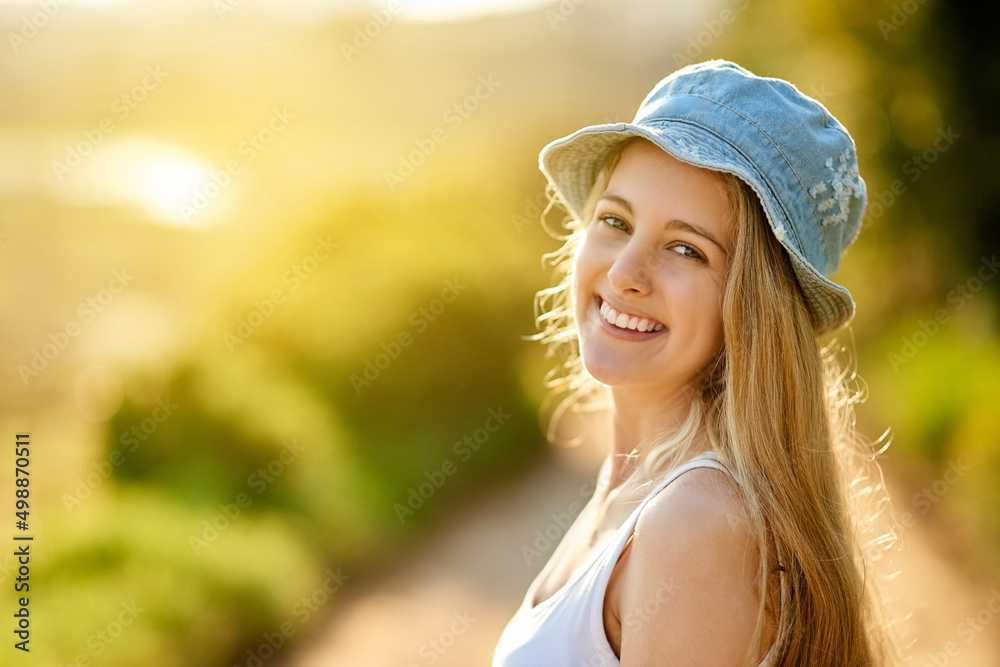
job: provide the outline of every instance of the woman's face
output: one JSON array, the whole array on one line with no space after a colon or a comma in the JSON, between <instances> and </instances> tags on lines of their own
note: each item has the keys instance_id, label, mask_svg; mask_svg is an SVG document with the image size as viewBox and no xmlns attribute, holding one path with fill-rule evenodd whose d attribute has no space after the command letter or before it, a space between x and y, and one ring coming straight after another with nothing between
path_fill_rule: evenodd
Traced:
<instances>
[{"instance_id":1,"label":"woman's face","mask_svg":"<svg viewBox=\"0 0 1000 667\"><path fill-rule=\"evenodd\" d=\"M734 239L733 216L720 174L680 162L646 140L637 140L625 149L596 207L574 261L573 301L580 332L581 353L584 367L598 381L606 385L647 385L670 392L691 383L719 350L723 342L722 303L725 272Z\"/></svg>"}]
</instances>

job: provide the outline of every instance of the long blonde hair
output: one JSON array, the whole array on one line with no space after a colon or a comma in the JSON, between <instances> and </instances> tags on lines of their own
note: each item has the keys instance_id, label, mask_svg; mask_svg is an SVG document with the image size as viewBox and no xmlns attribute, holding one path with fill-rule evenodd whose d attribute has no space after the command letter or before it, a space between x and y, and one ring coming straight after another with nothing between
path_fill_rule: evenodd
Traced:
<instances>
[{"instance_id":1,"label":"long blonde hair","mask_svg":"<svg viewBox=\"0 0 1000 667\"><path fill-rule=\"evenodd\" d=\"M689 415L679 429L641 447L646 451L637 472L654 482L687 458L700 435L737 475L760 556L758 587L761 602L754 636L745 663L753 666L768 618L778 625L771 665L883 666L900 661L899 643L883 614L883 599L870 568L896 540L880 470L871 443L864 443L854 429L853 405L864 397L851 386L861 380L838 360L836 341L821 347L788 257L769 228L758 198L739 177L721 173L736 220L736 243L726 275L723 304L724 346L695 382ZM567 234L549 233L564 242L561 248L543 256L554 265L558 284L535 294L535 320L542 332L529 337L546 345L546 358L559 358L544 380L550 392L543 410L555 396L565 395L551 416L547 433L551 441L566 410L594 410L606 407L606 388L588 375L581 362L572 299L572 263L595 207L623 151L635 138L624 141L610 154L590 194L582 220L566 219ZM559 196L551 190L548 211Z\"/></svg>"}]
</instances>

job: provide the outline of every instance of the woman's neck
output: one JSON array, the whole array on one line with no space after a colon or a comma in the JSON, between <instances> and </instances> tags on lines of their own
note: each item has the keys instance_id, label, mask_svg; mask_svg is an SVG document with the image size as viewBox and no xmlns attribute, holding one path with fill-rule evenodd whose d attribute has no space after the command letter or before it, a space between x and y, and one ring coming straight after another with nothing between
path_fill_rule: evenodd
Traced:
<instances>
[{"instance_id":1,"label":"woman's neck","mask_svg":"<svg viewBox=\"0 0 1000 667\"><path fill-rule=\"evenodd\" d=\"M650 393L644 386L629 385L611 387L611 406L612 432L610 455L612 462L609 481L609 490L615 488L631 476L639 467L652 448L676 434L683 426L690 414L692 397L691 392L684 388L667 395Z\"/></svg>"}]
</instances>

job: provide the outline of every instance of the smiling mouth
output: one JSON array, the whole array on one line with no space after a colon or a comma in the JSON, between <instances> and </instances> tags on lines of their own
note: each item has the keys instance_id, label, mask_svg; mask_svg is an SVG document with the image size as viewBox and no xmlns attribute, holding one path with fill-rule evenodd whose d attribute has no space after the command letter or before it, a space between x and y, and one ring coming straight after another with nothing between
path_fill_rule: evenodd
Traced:
<instances>
[{"instance_id":1,"label":"smiling mouth","mask_svg":"<svg viewBox=\"0 0 1000 667\"><path fill-rule=\"evenodd\" d=\"M633 331L641 333L658 333L662 331L666 328L664 324L651 319L617 311L606 303L599 295L597 298L601 317L611 325L619 329L629 331Z\"/></svg>"}]
</instances>

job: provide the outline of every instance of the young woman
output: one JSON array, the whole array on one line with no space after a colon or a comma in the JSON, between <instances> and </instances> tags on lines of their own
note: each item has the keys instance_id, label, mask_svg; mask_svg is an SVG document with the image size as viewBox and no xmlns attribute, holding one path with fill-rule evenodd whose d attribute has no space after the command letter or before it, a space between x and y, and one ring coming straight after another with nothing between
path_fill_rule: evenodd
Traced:
<instances>
[{"instance_id":1,"label":"young woman","mask_svg":"<svg viewBox=\"0 0 1000 667\"><path fill-rule=\"evenodd\" d=\"M714 61L686 67L663 79L645 98L633 122L586 127L543 148L539 165L571 217L564 246L552 255L562 279L558 286L539 292L541 339L562 360L547 385L569 393L553 417L589 398L605 398L613 434L595 492L529 590L496 646L493 667L627 666L888 665L900 657L882 613L870 565L892 535L873 528L886 500L871 447L866 452L853 430L851 379L819 338L845 326L854 315L850 292L828 279L860 229L866 203L866 187L858 172L853 139L823 106L782 80L759 77L730 62Z\"/></svg>"}]
</instances>

